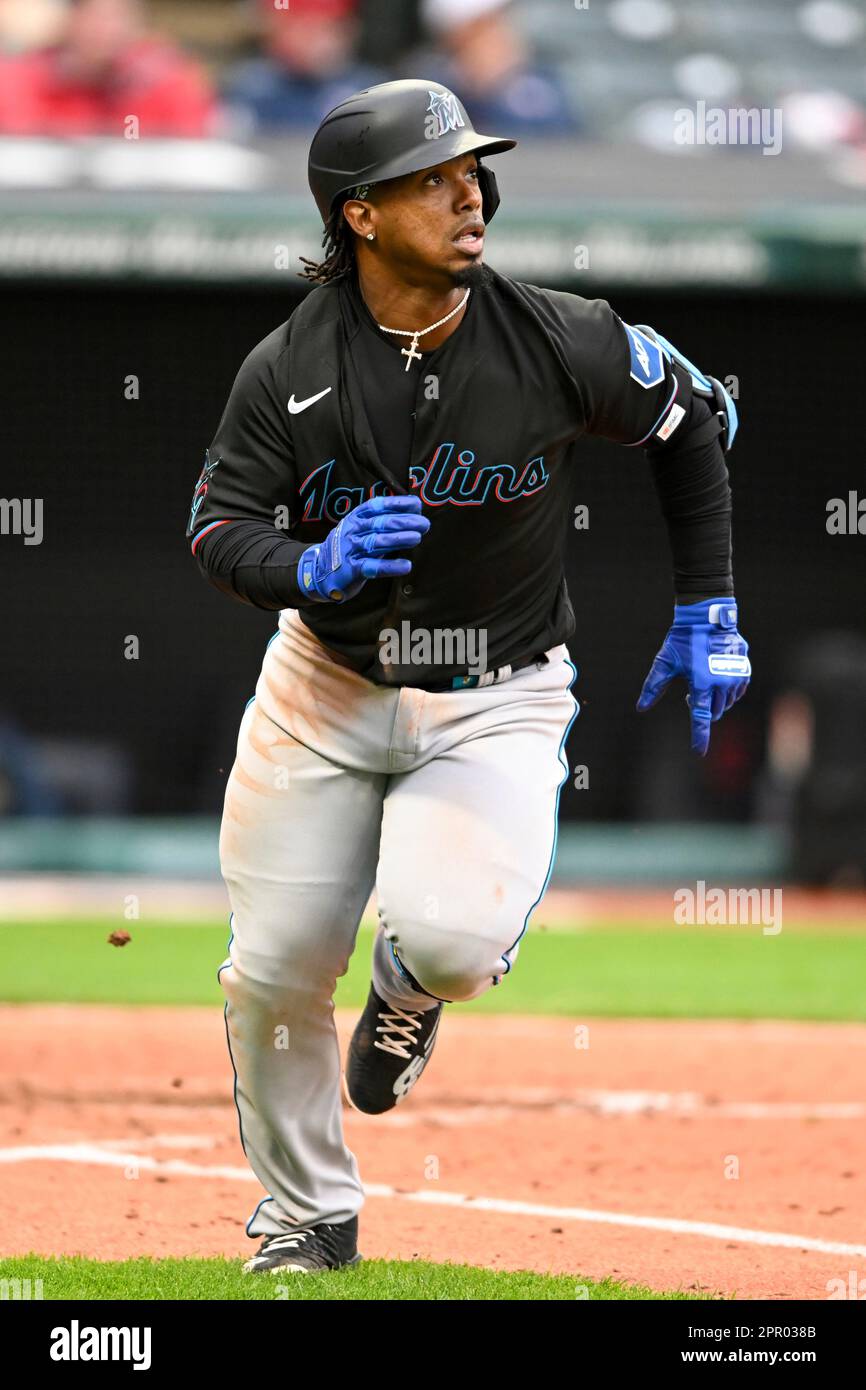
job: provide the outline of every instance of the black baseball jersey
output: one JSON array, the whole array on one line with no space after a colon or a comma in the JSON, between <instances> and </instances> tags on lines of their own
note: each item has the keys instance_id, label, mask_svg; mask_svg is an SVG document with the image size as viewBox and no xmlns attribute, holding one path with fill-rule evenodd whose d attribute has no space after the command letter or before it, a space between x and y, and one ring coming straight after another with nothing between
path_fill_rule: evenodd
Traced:
<instances>
[{"instance_id":1,"label":"black baseball jersey","mask_svg":"<svg viewBox=\"0 0 866 1390\"><path fill-rule=\"evenodd\" d=\"M682 601L732 593L729 488L717 424L704 401L692 395L689 375L666 358L652 338L621 321L606 302L525 284L491 270L487 284L472 290L458 328L441 346L406 365L407 340L382 334L364 303L354 273L311 291L288 320L253 349L239 371L196 489L187 534L204 572L222 589L263 608L295 607L315 634L365 676L380 683L422 685L464 674L460 668L382 667L379 651L384 629L485 630L488 669L519 662L568 639L576 626L563 575L564 546L573 526L571 499L582 437L592 435L648 450L672 542L677 596ZM298 589L297 562L307 545L323 540L344 515L372 495L409 492L419 495L432 528L410 555L412 573L394 580L369 580L356 596L341 604L312 601Z\"/></svg>"}]
</instances>

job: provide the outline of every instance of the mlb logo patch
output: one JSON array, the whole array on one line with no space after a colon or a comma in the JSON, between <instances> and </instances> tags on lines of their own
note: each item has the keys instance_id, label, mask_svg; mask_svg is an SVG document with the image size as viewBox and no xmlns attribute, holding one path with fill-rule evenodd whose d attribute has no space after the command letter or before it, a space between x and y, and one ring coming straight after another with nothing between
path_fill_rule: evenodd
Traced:
<instances>
[{"instance_id":1,"label":"mlb logo patch","mask_svg":"<svg viewBox=\"0 0 866 1390\"><path fill-rule=\"evenodd\" d=\"M661 383L664 378L664 355L660 345L641 331L627 324L623 324L627 334L630 348L630 376L644 388L649 389Z\"/></svg>"}]
</instances>

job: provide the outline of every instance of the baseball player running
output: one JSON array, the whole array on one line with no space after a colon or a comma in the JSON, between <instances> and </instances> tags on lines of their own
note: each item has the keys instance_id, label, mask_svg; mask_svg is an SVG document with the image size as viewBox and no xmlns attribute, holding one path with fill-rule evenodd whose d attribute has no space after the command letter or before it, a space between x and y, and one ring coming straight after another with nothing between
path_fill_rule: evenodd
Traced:
<instances>
[{"instance_id":1,"label":"baseball player running","mask_svg":"<svg viewBox=\"0 0 866 1390\"><path fill-rule=\"evenodd\" d=\"M324 259L301 272L316 288L242 363L195 491L187 533L201 570L221 591L280 615L240 729L222 820L219 855L232 907L230 952L220 971L242 1144L266 1192L246 1227L262 1243L245 1270L312 1272L355 1264L362 1191L357 1164L343 1137L340 1058L333 1014L334 984L347 969L363 909L375 885L379 917L369 998L349 1046L342 1086L349 1104L370 1115L389 1111L413 1089L430 1059L445 1004L470 1000L505 981L551 872L566 737L578 709L566 642L576 626L562 571L575 468L585 434L643 449L655 481L673 555L674 617L637 702L647 710L676 677L686 684L693 749L705 753L712 724L745 692L751 672L731 584L730 493L725 457L736 431L736 410L726 392L651 327L625 325L606 302L517 282L483 263L484 236L500 200L494 174L481 160L517 143L476 133L458 96L433 81L401 80L362 90L326 115L311 144L308 181L324 224Z\"/></svg>"}]
</instances>

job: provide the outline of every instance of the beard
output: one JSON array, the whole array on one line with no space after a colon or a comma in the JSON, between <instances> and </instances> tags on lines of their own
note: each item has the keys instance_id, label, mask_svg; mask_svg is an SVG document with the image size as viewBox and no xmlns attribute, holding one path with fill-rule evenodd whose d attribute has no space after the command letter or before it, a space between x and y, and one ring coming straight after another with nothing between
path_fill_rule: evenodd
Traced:
<instances>
[{"instance_id":1,"label":"beard","mask_svg":"<svg viewBox=\"0 0 866 1390\"><path fill-rule=\"evenodd\" d=\"M493 282L494 277L492 270L481 260L469 264L465 267L452 273L453 286L460 288L468 287L474 290L487 289Z\"/></svg>"}]
</instances>

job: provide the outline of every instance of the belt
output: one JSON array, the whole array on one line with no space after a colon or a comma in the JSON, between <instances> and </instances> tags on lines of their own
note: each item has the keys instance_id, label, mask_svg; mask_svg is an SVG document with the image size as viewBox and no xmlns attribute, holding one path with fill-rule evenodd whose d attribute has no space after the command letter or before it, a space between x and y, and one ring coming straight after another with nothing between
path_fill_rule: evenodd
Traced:
<instances>
[{"instance_id":1,"label":"belt","mask_svg":"<svg viewBox=\"0 0 866 1390\"><path fill-rule=\"evenodd\" d=\"M513 674L534 664L547 664L549 659L545 652L537 652L529 656L517 658L514 662L477 675L465 675L457 676L438 682L419 682L417 687L433 692L460 690L478 687L484 687L500 683L510 678Z\"/></svg>"}]
</instances>

